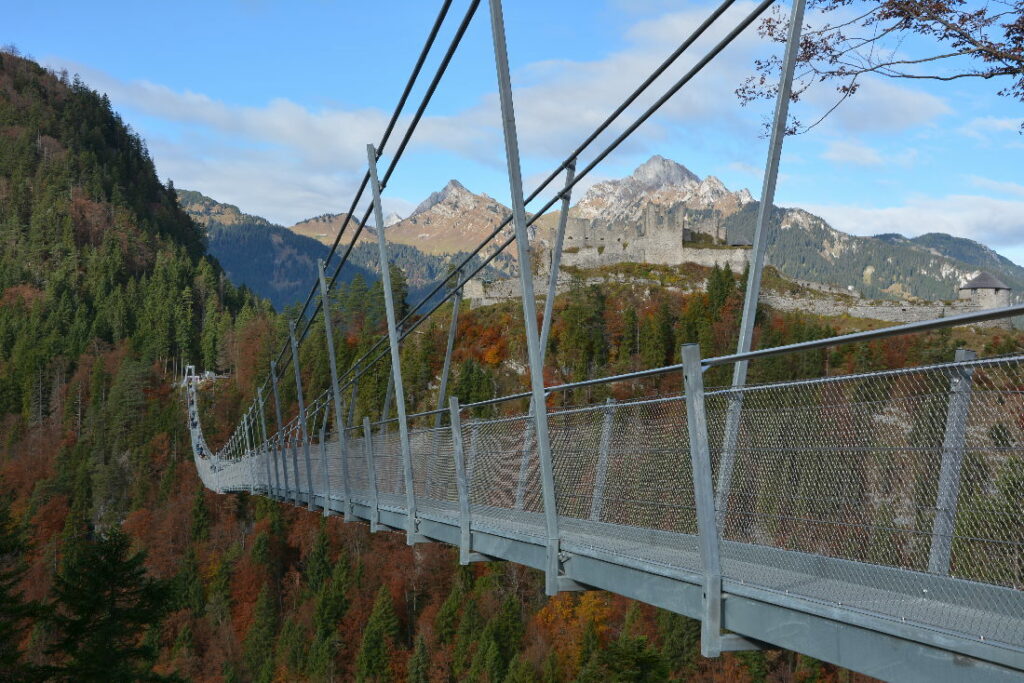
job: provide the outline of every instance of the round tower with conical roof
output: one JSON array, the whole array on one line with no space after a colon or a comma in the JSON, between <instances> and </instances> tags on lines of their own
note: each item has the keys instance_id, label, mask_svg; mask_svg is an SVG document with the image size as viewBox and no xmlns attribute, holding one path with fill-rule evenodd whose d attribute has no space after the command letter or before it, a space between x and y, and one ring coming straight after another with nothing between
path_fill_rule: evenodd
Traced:
<instances>
[{"instance_id":1,"label":"round tower with conical roof","mask_svg":"<svg viewBox=\"0 0 1024 683\"><path fill-rule=\"evenodd\" d=\"M958 300L970 302L977 309L989 309L1006 307L1010 305L1011 288L989 272L982 272L960 287Z\"/></svg>"}]
</instances>

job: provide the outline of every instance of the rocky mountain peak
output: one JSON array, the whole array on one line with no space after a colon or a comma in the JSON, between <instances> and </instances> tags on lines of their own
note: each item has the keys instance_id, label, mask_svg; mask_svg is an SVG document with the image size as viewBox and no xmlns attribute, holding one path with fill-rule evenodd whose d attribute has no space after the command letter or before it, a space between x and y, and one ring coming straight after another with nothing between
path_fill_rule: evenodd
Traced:
<instances>
[{"instance_id":1,"label":"rocky mountain peak","mask_svg":"<svg viewBox=\"0 0 1024 683\"><path fill-rule=\"evenodd\" d=\"M475 195L466 188L457 180L451 179L441 190L431 193L425 200L420 203L410 215L410 218L427 211L440 203L457 204L461 201L471 198L475 198Z\"/></svg>"},{"instance_id":2,"label":"rocky mountain peak","mask_svg":"<svg viewBox=\"0 0 1024 683\"><path fill-rule=\"evenodd\" d=\"M674 161L659 155L655 155L634 170L634 171L626 180L632 179L638 185L645 190L653 190L665 187L680 186L691 186L700 182L700 178L684 166Z\"/></svg>"}]
</instances>

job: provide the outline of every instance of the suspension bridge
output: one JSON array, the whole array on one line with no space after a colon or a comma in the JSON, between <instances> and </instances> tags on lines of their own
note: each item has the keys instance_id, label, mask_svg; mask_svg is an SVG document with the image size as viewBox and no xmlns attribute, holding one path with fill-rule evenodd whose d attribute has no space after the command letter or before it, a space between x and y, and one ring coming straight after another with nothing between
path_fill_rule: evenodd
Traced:
<instances>
[{"instance_id":1,"label":"suspension bridge","mask_svg":"<svg viewBox=\"0 0 1024 683\"><path fill-rule=\"evenodd\" d=\"M280 353L225 446L213 451L203 436L196 370L186 369L185 392L195 465L205 486L222 494L247 492L406 534L407 543L440 542L459 547L460 562L507 560L544 571L546 592L604 589L701 620L701 654L713 658L727 651L784 648L882 679L904 681L1024 681L1024 355L984 358L962 349L946 362L928 366L764 384L747 383L747 365L760 359L1021 315L1023 305L754 351L751 344L767 230L766 208L772 206L803 14L803 0L793 4L775 110L737 353L704 359L697 345L683 345L677 365L547 387L542 372L571 189L774 3L766 0L746 15L601 151L589 150L597 139L731 8L726 0L527 197L523 192L501 1L488 1L513 213L399 321L389 276L389 248L383 229L377 231L388 333L352 366L338 372L329 302L332 287L370 216L383 226L382 193L481 2L470 2L382 176L377 167L452 5L444 1L380 143L367 147L368 169L342 226ZM447 392L462 286L513 242L518 252L530 391L467 404ZM452 314L436 409L409 415L399 355L402 340L449 300ZM560 203L550 283L538 325L525 208L561 176L565 181L534 217ZM554 397L600 386L631 387L638 379L674 374L684 379L679 393L552 407ZM322 325L331 382L307 401L298 351L315 325ZM360 380L378 364L388 365L389 388L381 420L355 419ZM285 421L279 385L291 363L298 411ZM734 368L730 385L705 387L705 371L719 365ZM370 197L361 220L351 219L368 188ZM591 160L577 174L577 161L589 152ZM337 249L351 222L348 248Z\"/></svg>"}]
</instances>

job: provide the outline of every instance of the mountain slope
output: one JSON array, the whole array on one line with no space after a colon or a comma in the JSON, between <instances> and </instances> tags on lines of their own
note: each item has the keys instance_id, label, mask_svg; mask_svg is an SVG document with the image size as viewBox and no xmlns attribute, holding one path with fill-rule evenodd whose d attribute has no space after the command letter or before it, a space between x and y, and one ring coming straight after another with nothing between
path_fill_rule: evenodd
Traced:
<instances>
[{"instance_id":1,"label":"mountain slope","mask_svg":"<svg viewBox=\"0 0 1024 683\"><path fill-rule=\"evenodd\" d=\"M195 191L179 190L178 195L183 209L205 228L210 252L221 264L231 281L238 285L244 285L260 296L268 299L277 310L305 299L317 276L317 259L326 259L329 251L327 246L311 238L296 234L261 217L246 214L233 205L218 202ZM367 269L354 264L343 269L340 277L343 282L350 282L357 274L369 281L377 278Z\"/></svg>"},{"instance_id":2,"label":"mountain slope","mask_svg":"<svg viewBox=\"0 0 1024 683\"><path fill-rule=\"evenodd\" d=\"M210 253L215 256L235 284L244 285L262 297L269 299L278 311L304 300L316 277L317 259L326 259L330 248L319 240L305 236L256 216L246 214L233 205L220 203L195 191L179 190L179 196L184 210L206 228ZM390 250L391 260L402 269L408 279L410 300L417 303L463 255L459 252L439 254L427 253L407 244L391 243ZM370 230L364 230L340 276L340 282L350 283L358 274L367 284L379 278L379 254L376 238ZM297 224L337 230L344 214L326 214ZM485 269L485 276L498 277L505 275L509 260L499 256L498 266ZM393 235L390 227L387 234L390 241ZM350 222L346 235L353 229ZM344 239L339 252L345 248Z\"/></svg>"},{"instance_id":3,"label":"mountain slope","mask_svg":"<svg viewBox=\"0 0 1024 683\"><path fill-rule=\"evenodd\" d=\"M334 214L328 213L301 221L287 228L297 234L314 239L330 247L348 214L344 213ZM371 226L367 225L357 238L357 244L367 243L376 245L376 233ZM347 226L343 242L347 244L358 225L359 218L353 217Z\"/></svg>"},{"instance_id":4,"label":"mountain slope","mask_svg":"<svg viewBox=\"0 0 1024 683\"><path fill-rule=\"evenodd\" d=\"M471 251L511 213L509 209L485 194L474 194L456 180L451 180L439 191L433 193L416 207L410 216L387 228L387 235L392 242L414 246L425 253L434 254L452 254ZM503 233L511 234L512 226L507 226Z\"/></svg>"}]
</instances>

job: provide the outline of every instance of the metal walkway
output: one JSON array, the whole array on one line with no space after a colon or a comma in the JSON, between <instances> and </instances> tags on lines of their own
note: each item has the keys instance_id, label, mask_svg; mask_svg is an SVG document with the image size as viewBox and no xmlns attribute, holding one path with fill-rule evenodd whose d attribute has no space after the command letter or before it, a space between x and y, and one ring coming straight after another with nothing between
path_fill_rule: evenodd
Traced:
<instances>
[{"instance_id":1,"label":"metal walkway","mask_svg":"<svg viewBox=\"0 0 1024 683\"><path fill-rule=\"evenodd\" d=\"M410 542L439 541L459 546L463 562L502 558L550 572L554 557L556 590L606 589L704 621L704 653L772 646L786 648L887 680L1024 680L1024 355L858 375L715 390L687 384L688 395L605 403L549 413L558 538L549 538L532 416L521 395L505 401L503 417L471 417L485 405L461 406L453 398L444 426L436 427L438 411L408 416L412 491L408 490L399 428L394 418L328 435L329 392L306 407L309 438L302 440L298 418L267 439L254 421L249 446L227 458L211 454L199 426L195 377L186 377L195 461L205 485L220 492L248 491L407 533ZM730 406L742 407L734 438L729 439ZM704 369L719 359L696 360Z\"/></svg>"}]
</instances>

